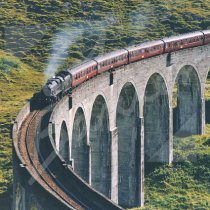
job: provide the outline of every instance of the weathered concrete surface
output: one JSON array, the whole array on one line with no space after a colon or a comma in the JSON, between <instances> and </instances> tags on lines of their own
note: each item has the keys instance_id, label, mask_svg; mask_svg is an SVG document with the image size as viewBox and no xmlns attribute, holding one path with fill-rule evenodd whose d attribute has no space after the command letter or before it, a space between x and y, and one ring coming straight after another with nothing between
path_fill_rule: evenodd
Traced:
<instances>
[{"instance_id":1,"label":"weathered concrete surface","mask_svg":"<svg viewBox=\"0 0 210 210\"><path fill-rule=\"evenodd\" d=\"M169 104L167 88L163 79L159 74L155 73L150 78L147 84L145 92L144 103L144 140L145 138L144 147L145 163L169 163Z\"/></svg>"},{"instance_id":2,"label":"weathered concrete surface","mask_svg":"<svg viewBox=\"0 0 210 210\"><path fill-rule=\"evenodd\" d=\"M139 177L140 155L140 149L139 144L140 146L139 120L138 115L139 117L139 105L136 92L134 86L130 83L126 83L122 90L118 101L116 122L118 130L118 171L119 175L118 182L118 186L119 204L123 206L130 207L137 206L139 203Z\"/></svg>"},{"instance_id":3,"label":"weathered concrete surface","mask_svg":"<svg viewBox=\"0 0 210 210\"><path fill-rule=\"evenodd\" d=\"M171 54L171 62L167 63L167 54L161 55L124 66L113 72L113 85L109 83L110 72L103 73L81 85L72 92L72 109L69 110L68 102L68 98L64 98L57 106L52 121L55 126L55 140L57 149L59 149L59 141L62 121L66 122L69 137L74 136L75 129L73 129L74 121L77 110L80 106L84 113L87 135L87 144L91 146L91 140L99 135L96 131L93 135L94 125L92 116L99 116L97 108L94 108L96 97L101 96L104 100L103 104L108 108L104 118L109 120L102 120L103 124L102 128L107 127L107 131L109 135L102 129L103 137L106 138L111 146L106 145L105 153L110 152L111 162L110 170L111 178L111 197L113 201L118 202L118 200L124 205L130 205L126 200L131 195L135 201L132 205L142 205L144 198L143 186L144 184L144 159L149 153L149 158L152 162L156 158L161 162L172 162L173 158L173 120L172 97L173 89L176 83L177 78L191 77L185 82L179 83L178 87L182 87L184 83L187 84L186 89L179 91L178 102L179 111L175 121L179 130L185 130L190 133L204 133L205 117L204 92L207 75L210 65L210 45L177 51ZM119 120L123 115L116 115L119 111L117 107L119 103L124 104L128 103L129 97L120 97L122 90L126 83L131 83L136 91L136 101L138 101L138 112L133 112L132 117L127 122L129 128L134 127L136 134L133 136L138 136L137 144L140 148L138 152L133 151L133 157L125 148L125 159L127 166L127 171L122 174L124 170L120 171L122 161L120 155L123 150L120 146L121 142L133 149L136 144L128 144L128 138L132 135L123 131L124 123ZM134 199L137 194L130 195L129 190L127 195L123 195L121 189L119 182L122 177L127 176L128 170L132 178L135 170L139 170L135 181L138 186L138 200ZM89 181L92 182L92 158L95 154L89 151ZM72 148L72 138L70 138L70 158L73 159ZM150 92L154 89L157 94L150 100ZM151 155L153 150L161 151L159 155ZM140 127L134 123L134 115L138 119ZM104 184L104 177L99 177L98 183ZM193 116L193 122L188 123L189 115ZM133 168L134 156L138 157ZM186 111L188 107L192 110L193 114ZM126 133L126 139L122 133L122 132ZM136 164L139 160L140 166ZM99 149L99 146L92 146ZM200 112L197 110L200 106ZM148 80L152 79L152 83ZM196 88L200 86L200 90ZM187 97L185 102L184 97Z\"/></svg>"},{"instance_id":4,"label":"weathered concrete surface","mask_svg":"<svg viewBox=\"0 0 210 210\"><path fill-rule=\"evenodd\" d=\"M174 135L179 136L186 136L196 134L200 134L201 132L201 107L202 103L201 94L201 85L197 74L195 69L191 66L184 66L180 71L178 75L176 80L177 92L177 105L174 109Z\"/></svg>"},{"instance_id":5,"label":"weathered concrete surface","mask_svg":"<svg viewBox=\"0 0 210 210\"><path fill-rule=\"evenodd\" d=\"M72 139L72 155L73 167L77 174L81 177L87 182L89 181L89 148L87 144L87 132L85 119L83 110L80 108L79 108L76 113L74 120L73 130Z\"/></svg>"},{"instance_id":6,"label":"weathered concrete surface","mask_svg":"<svg viewBox=\"0 0 210 210\"><path fill-rule=\"evenodd\" d=\"M63 158L68 164L69 161L69 139L68 134L67 127L65 122L62 122L61 129L60 139L59 144L59 152Z\"/></svg>"},{"instance_id":7,"label":"weathered concrete surface","mask_svg":"<svg viewBox=\"0 0 210 210\"><path fill-rule=\"evenodd\" d=\"M91 173L90 171L91 177L91 183L90 183L94 188L108 197L111 197L111 143L109 133L109 125L108 112L104 98L102 96L98 96L95 100L92 111L91 115L90 134L90 153Z\"/></svg>"}]
</instances>

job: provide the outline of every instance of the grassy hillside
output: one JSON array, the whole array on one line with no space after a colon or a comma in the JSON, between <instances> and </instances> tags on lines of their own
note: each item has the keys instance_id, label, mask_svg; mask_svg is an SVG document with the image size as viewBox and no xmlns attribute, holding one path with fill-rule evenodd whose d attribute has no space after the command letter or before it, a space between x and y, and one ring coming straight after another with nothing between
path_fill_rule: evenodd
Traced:
<instances>
[{"instance_id":1,"label":"grassy hillside","mask_svg":"<svg viewBox=\"0 0 210 210\"><path fill-rule=\"evenodd\" d=\"M66 38L72 40L67 49L63 46L63 42L61 39L57 44L57 48L63 48L62 57L64 58L68 57L65 62L65 66L103 52L140 42L145 40L149 40L171 35L208 28L210 24L210 0L201 1L195 0L176 0L172 1L156 0L118 0L112 1L98 0L94 1L90 0L43 0L41 3L37 0L9 0L1 3L0 8L0 30L1 28L0 48L4 49L11 52L22 59L23 61L35 66L37 70L43 70L51 53L53 53L53 41L57 32L66 32ZM57 61L61 64L61 58Z\"/></svg>"},{"instance_id":2,"label":"grassy hillside","mask_svg":"<svg viewBox=\"0 0 210 210\"><path fill-rule=\"evenodd\" d=\"M4 206L9 204L8 197L10 195L8 190L10 189L12 182L12 142L10 138L10 127L12 120L14 120L18 112L27 100L32 96L35 91L39 90L42 84L43 78L43 74L37 72L27 65L21 62L20 60L6 52L0 51L0 114L0 202L2 210L8 209Z\"/></svg>"},{"instance_id":3,"label":"grassy hillside","mask_svg":"<svg viewBox=\"0 0 210 210\"><path fill-rule=\"evenodd\" d=\"M209 166L210 160L210 125L207 126L208 134L205 135L189 137L181 139L175 138L174 141L174 163L171 165L165 165L161 167L157 168L152 172L146 176L145 197L145 207L141 209L150 210L175 210L179 209L202 210L210 209L210 164Z\"/></svg>"},{"instance_id":4,"label":"grassy hillside","mask_svg":"<svg viewBox=\"0 0 210 210\"><path fill-rule=\"evenodd\" d=\"M117 0L113 1L97 0L45 0L41 1L37 0L9 0L0 2L0 52L0 159L0 195L8 194L8 189L12 181L11 167L11 141L9 137L9 133L10 123L14 118L19 110L25 102L25 100L30 98L33 93L38 90L43 82L43 71L48 68L49 72L69 66L73 64L102 53L143 41L155 39L166 36L198 30L210 28L210 0L176 0L172 1L158 0ZM187 188L182 189L187 194L181 194L177 197L174 195L177 189L172 183L175 179L181 182L180 173L191 181L194 175L187 172L198 170L197 166L192 164L184 165L175 164L171 167L167 166L158 169L148 176L146 184L146 203L149 209L163 208L170 209L170 205L175 206L181 203L181 199L189 194L191 199L183 202L191 205L202 200L202 203L208 202L210 197L208 194L206 180L197 180L198 182L193 178L191 191L188 192ZM208 146L202 146L204 142L208 140L207 136L203 137L193 137L196 142L198 155L202 160L203 155L207 150ZM208 167L202 161L198 163L208 171ZM202 191L196 190L197 183L203 186ZM1 200L0 196L0 203L7 202L7 200ZM49 68L47 67L49 63L51 64ZM210 94L210 90L207 96L207 98ZM203 192L207 194L205 197ZM194 193L194 197L190 195Z\"/></svg>"}]
</instances>

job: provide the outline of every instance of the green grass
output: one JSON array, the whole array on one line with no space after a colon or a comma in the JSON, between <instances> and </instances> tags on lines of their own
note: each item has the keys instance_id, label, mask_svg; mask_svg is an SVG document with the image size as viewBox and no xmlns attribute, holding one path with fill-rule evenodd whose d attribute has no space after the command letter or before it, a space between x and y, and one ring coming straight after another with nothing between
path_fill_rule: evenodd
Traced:
<instances>
[{"instance_id":1,"label":"green grass","mask_svg":"<svg viewBox=\"0 0 210 210\"><path fill-rule=\"evenodd\" d=\"M210 140L210 133L200 136L194 136L183 138L174 138L174 163L170 165L164 165L160 167L155 168L154 171L147 175L145 185L145 208L135 208L138 209L162 210L189 209L191 210L196 209L203 210L210 209ZM207 125L207 129L209 133L210 125Z\"/></svg>"},{"instance_id":2,"label":"green grass","mask_svg":"<svg viewBox=\"0 0 210 210\"><path fill-rule=\"evenodd\" d=\"M172 1L158 0L117 0L113 1L97 0L83 0L82 4L77 0L44 0L40 2L39 0L29 0L25 1L9 0L1 2L0 7L0 50L0 172L0 204L9 202L3 198L8 197L8 189L12 182L12 165L11 160L12 142L9 137L10 123L15 117L27 99L29 99L35 91L39 90L43 82L44 77L42 73L46 67L49 60L53 53L57 59L58 69L66 68L73 64L111 50L148 40L158 39L162 37L203 29L210 28L210 0L176 0ZM181 163L176 163L171 166L165 166L157 169L146 178L146 208L153 209L182 209L186 208L193 209L190 205L201 206L195 208L200 209L205 208L205 202L209 202L210 197L207 189L209 185L205 179L195 179L193 172L199 172L198 164L192 165L189 161L185 161L184 165ZM193 141L197 142L192 145L193 149L193 153L198 155L199 164L207 170L209 169L201 160L204 156L208 156L208 146L202 143L207 136L189 138L186 142L190 143ZM67 40L73 40L69 47L64 49L63 43L63 39L57 42L57 49L63 49L62 57L58 57L53 50L53 44L55 39L55 35L64 31L67 35ZM178 145L176 153L177 157L186 159L191 156L186 150L182 151L184 144ZM184 188L179 192L177 183L182 183L185 179L189 180L189 189ZM206 98L210 100L210 86L208 80L207 84ZM200 190L196 188L196 185L201 186ZM64 2L71 2L70 6ZM167 176L167 180L162 178ZM1 209L6 209L6 207L1 207ZM183 204L187 206L179 206ZM174 194L178 191L177 195Z\"/></svg>"},{"instance_id":3,"label":"green grass","mask_svg":"<svg viewBox=\"0 0 210 210\"><path fill-rule=\"evenodd\" d=\"M7 50L19 57L25 62L35 67L39 71L44 70L48 59L52 51L52 42L56 33L60 31L64 31L64 28L69 28L71 32L74 31L83 30L80 34L64 53L69 59L65 60L64 66L68 66L81 60L109 51L143 41L197 30L206 29L210 24L210 0L203 1L191 0L193 1L185 0L166 1L160 0L156 1L152 0L117 0L113 1L97 0L95 1L85 0L81 2L76 0L67 1L53 0L43 0L42 3L36 0L18 1L14 0L4 1L0 7L1 16L0 21L1 25L0 48ZM75 36L70 32L69 39ZM67 2L71 2L70 6ZM60 45L63 45L61 40Z\"/></svg>"},{"instance_id":4,"label":"green grass","mask_svg":"<svg viewBox=\"0 0 210 210\"><path fill-rule=\"evenodd\" d=\"M10 138L10 129L11 123L16 117L18 112L25 103L27 99L30 99L34 92L40 89L43 81L43 75L35 71L30 67L23 63L18 59L11 55L2 51L0 51L0 108L0 201L2 210L6 209L5 204L7 207L9 201L8 200L10 196L11 191L12 177L12 141Z\"/></svg>"}]
</instances>

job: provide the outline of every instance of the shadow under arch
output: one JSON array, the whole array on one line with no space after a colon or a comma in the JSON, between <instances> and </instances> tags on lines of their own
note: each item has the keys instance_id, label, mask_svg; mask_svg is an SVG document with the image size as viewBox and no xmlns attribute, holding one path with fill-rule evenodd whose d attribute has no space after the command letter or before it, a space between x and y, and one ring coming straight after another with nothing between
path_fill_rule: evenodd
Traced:
<instances>
[{"instance_id":1,"label":"shadow under arch","mask_svg":"<svg viewBox=\"0 0 210 210\"><path fill-rule=\"evenodd\" d=\"M84 113L81 107L77 109L74 120L72 137L72 141L71 158L72 158L75 172L84 180L87 182L89 182L89 149L87 145L87 133L86 122L85 118Z\"/></svg>"},{"instance_id":2,"label":"shadow under arch","mask_svg":"<svg viewBox=\"0 0 210 210\"><path fill-rule=\"evenodd\" d=\"M210 70L209 70L206 77L205 88L204 94L205 102L205 123L207 127L209 127L210 121L210 108L209 110L210 104L210 93L209 95L210 91ZM208 130L206 129L205 129L206 131Z\"/></svg>"},{"instance_id":3,"label":"shadow under arch","mask_svg":"<svg viewBox=\"0 0 210 210\"><path fill-rule=\"evenodd\" d=\"M139 107L139 103L136 91L132 83L127 82L123 87L120 93L117 106L116 123L118 130L118 196L119 204L124 207L135 207L140 205L139 197L139 183L140 176L139 178L140 162L140 138Z\"/></svg>"},{"instance_id":4,"label":"shadow under arch","mask_svg":"<svg viewBox=\"0 0 210 210\"><path fill-rule=\"evenodd\" d=\"M63 121L61 125L60 139L59 144L59 152L60 154L67 163L69 163L70 158L69 157L70 153L69 152L69 140L67 128L65 121Z\"/></svg>"},{"instance_id":5,"label":"shadow under arch","mask_svg":"<svg viewBox=\"0 0 210 210\"><path fill-rule=\"evenodd\" d=\"M108 111L106 103L104 98L100 95L95 99L95 101L93 105L91 116L90 129L90 149L91 175L90 173L91 179L91 186L108 197L110 198L111 196L111 142L109 128L109 122Z\"/></svg>"},{"instance_id":6,"label":"shadow under arch","mask_svg":"<svg viewBox=\"0 0 210 210\"><path fill-rule=\"evenodd\" d=\"M173 94L173 132L174 136L183 137L201 133L202 126L201 119L202 121L201 114L201 87L199 78L197 73L193 66L187 65L182 67L177 75L174 87Z\"/></svg>"},{"instance_id":7,"label":"shadow under arch","mask_svg":"<svg viewBox=\"0 0 210 210\"><path fill-rule=\"evenodd\" d=\"M150 77L146 86L144 98L144 150L145 172L146 174L150 172L155 167L163 163L167 163L169 160L169 101L167 88L164 80L160 74L156 73Z\"/></svg>"}]
</instances>

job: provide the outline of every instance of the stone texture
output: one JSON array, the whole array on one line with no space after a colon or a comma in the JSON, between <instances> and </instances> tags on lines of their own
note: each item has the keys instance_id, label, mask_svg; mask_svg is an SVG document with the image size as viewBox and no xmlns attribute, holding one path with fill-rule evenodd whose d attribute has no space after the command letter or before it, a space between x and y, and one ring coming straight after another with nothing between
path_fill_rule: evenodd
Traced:
<instances>
[{"instance_id":1,"label":"stone texture","mask_svg":"<svg viewBox=\"0 0 210 210\"><path fill-rule=\"evenodd\" d=\"M155 161L172 163L173 157L173 120L175 125L175 130L186 131L190 134L204 133L205 119L204 92L207 75L210 68L210 45L204 46L182 50L171 53L171 63L167 62L167 54L162 55L136 62L119 68L113 71L113 84L110 86L110 73L106 72L90 80L73 90L72 97L72 108L69 110L69 101L68 97L63 98L55 108L52 114L51 122L54 126L55 133L54 137L57 150L59 151L60 140L62 135L62 122L66 123L67 131L69 138L69 159L75 159L74 166L75 170L83 176L85 170L90 173L85 176L90 184L116 202L120 202L123 206L134 206L143 205L144 201L144 173L145 161ZM135 90L135 105L128 117L124 109L130 102L129 97L133 94L125 84L132 84L133 90ZM179 93L178 98L178 107L173 119L172 98L173 90L177 80L178 82ZM81 130L76 127L80 125L77 120L79 107L83 110L83 126L87 127ZM80 139L84 144L84 148L78 148L75 141L86 128L86 135ZM83 164L86 154L85 143L90 148L88 156L88 163ZM104 114L101 114L102 103L106 108ZM126 177L124 184L119 183L122 177ZM124 108L120 110L118 109L120 103ZM75 155L75 148L77 148L78 156ZM15 169L15 174L20 172ZM28 194L32 193L27 191Z\"/></svg>"}]
</instances>

